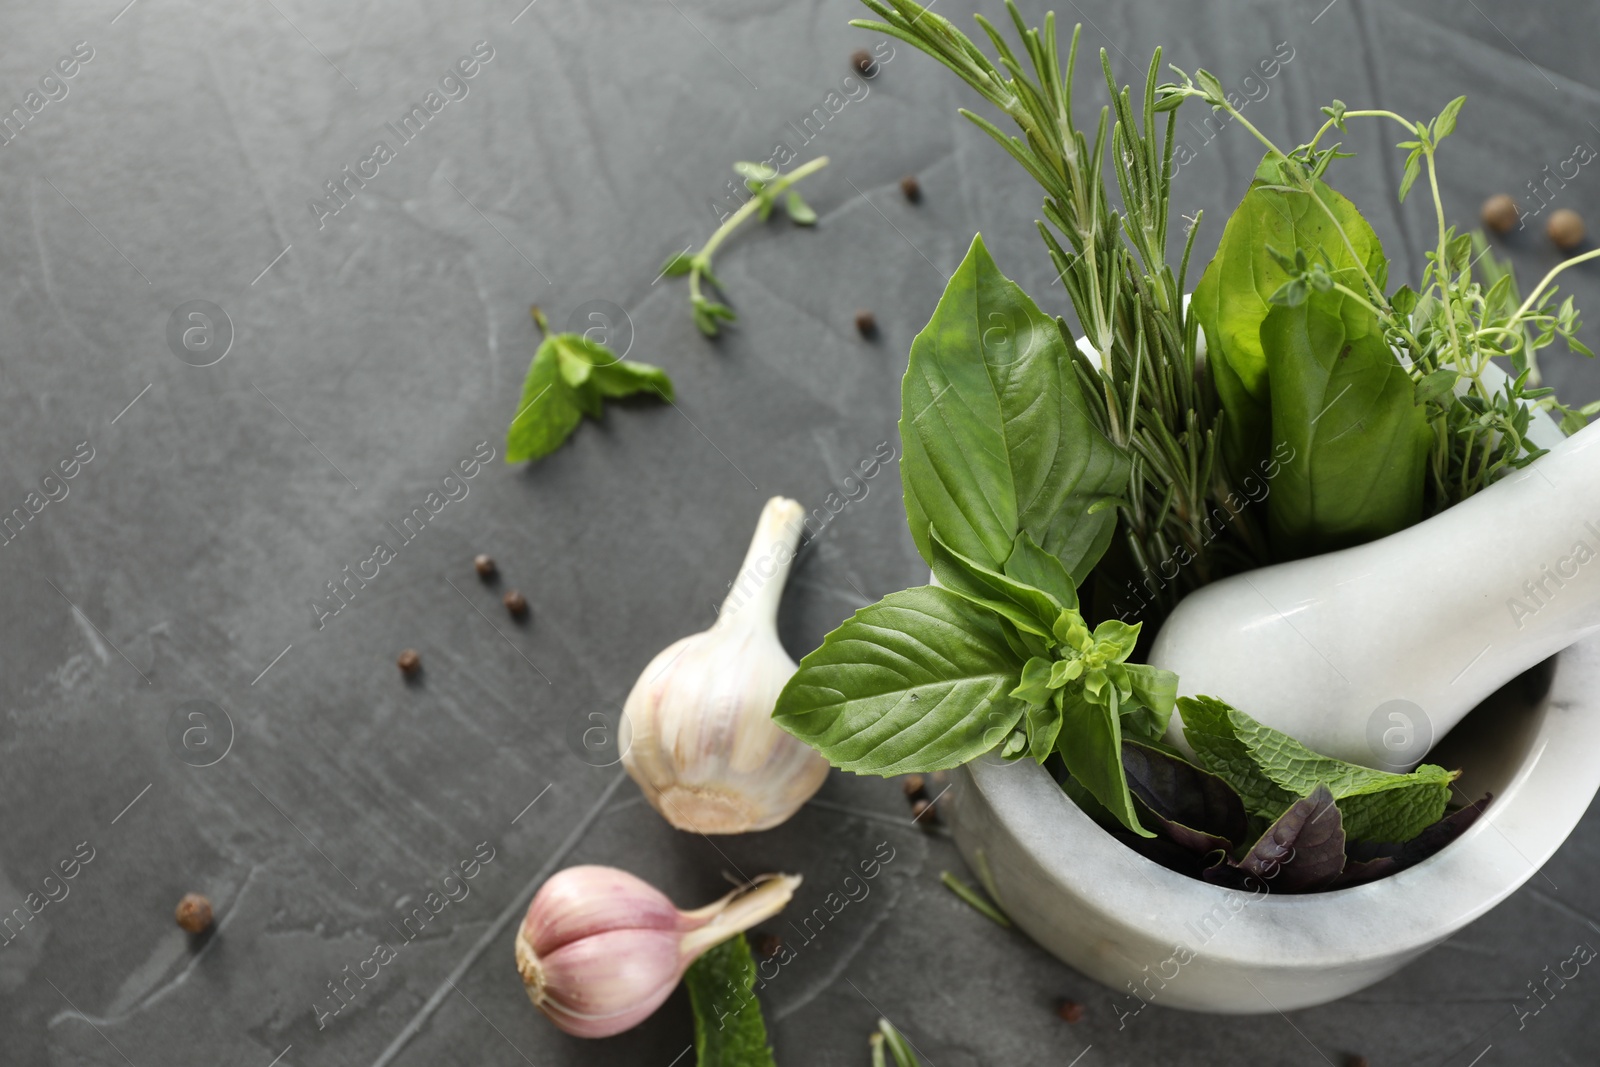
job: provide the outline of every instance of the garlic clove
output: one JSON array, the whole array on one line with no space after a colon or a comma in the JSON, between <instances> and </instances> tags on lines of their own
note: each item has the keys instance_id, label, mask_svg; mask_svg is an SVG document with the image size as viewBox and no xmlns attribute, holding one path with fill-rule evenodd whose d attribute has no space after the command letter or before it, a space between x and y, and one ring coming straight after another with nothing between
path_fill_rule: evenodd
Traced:
<instances>
[{"instance_id":1,"label":"garlic clove","mask_svg":"<svg viewBox=\"0 0 1600 1067\"><path fill-rule=\"evenodd\" d=\"M531 904L521 930L533 951L541 956L575 940L616 928L653 929L681 933L704 924L704 919L691 918L678 910L664 894L630 873L613 868L588 865L566 869L564 878L552 878Z\"/></svg>"},{"instance_id":2,"label":"garlic clove","mask_svg":"<svg viewBox=\"0 0 1600 1067\"><path fill-rule=\"evenodd\" d=\"M715 623L709 630L677 641L655 657L640 676L626 702L619 735L625 767L651 803L674 827L705 833L739 833L768 829L785 821L818 790L830 770L826 759L770 721L778 696L797 666L782 647L776 631L777 609L804 523L804 509L794 500L774 498L766 503L740 570Z\"/></svg>"},{"instance_id":3,"label":"garlic clove","mask_svg":"<svg viewBox=\"0 0 1600 1067\"><path fill-rule=\"evenodd\" d=\"M609 867L581 866L566 869L548 880L534 898L514 940L517 966L530 1000L561 1030L579 1037L605 1037L633 1027L651 1014L670 994L686 968L706 950L782 910L802 881L798 876L770 875L695 911L678 911L664 894L637 877Z\"/></svg>"},{"instance_id":4,"label":"garlic clove","mask_svg":"<svg viewBox=\"0 0 1600 1067\"><path fill-rule=\"evenodd\" d=\"M684 960L679 936L672 931L623 929L603 932L574 941L542 956L530 955L524 970L524 955L519 946L518 961L530 998L561 1030L579 1037L607 1037L637 1025L654 1012L673 991L689 961Z\"/></svg>"}]
</instances>

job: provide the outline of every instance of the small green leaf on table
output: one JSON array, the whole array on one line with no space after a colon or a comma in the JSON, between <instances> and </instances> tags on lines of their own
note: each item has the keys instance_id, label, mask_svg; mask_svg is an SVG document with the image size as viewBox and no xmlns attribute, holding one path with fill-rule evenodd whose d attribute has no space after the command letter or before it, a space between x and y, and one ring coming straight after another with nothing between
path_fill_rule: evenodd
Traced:
<instances>
[{"instance_id":1,"label":"small green leaf on table","mask_svg":"<svg viewBox=\"0 0 1600 1067\"><path fill-rule=\"evenodd\" d=\"M604 399L646 393L671 402L674 388L666 372L647 364L619 359L607 347L577 333L549 333L538 346L525 379L519 406L507 432L507 463L538 459L554 451L567 439L584 416L600 418ZM543 332L547 325L539 309L533 309L534 319Z\"/></svg>"}]
</instances>

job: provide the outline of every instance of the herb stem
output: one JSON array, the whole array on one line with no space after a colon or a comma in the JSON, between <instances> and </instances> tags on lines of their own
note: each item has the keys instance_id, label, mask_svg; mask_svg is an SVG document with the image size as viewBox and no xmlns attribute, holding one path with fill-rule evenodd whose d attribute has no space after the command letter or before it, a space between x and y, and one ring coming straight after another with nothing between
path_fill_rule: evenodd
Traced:
<instances>
[{"instance_id":1,"label":"herb stem","mask_svg":"<svg viewBox=\"0 0 1600 1067\"><path fill-rule=\"evenodd\" d=\"M1525 300L1512 317L1513 321L1519 320L1533 307L1544 290L1560 273L1585 261L1600 257L1600 247L1560 263L1549 271Z\"/></svg>"},{"instance_id":2,"label":"herb stem","mask_svg":"<svg viewBox=\"0 0 1600 1067\"><path fill-rule=\"evenodd\" d=\"M697 253L697 258L704 258L707 262L716 250L741 224L758 210L763 202L761 197L754 195L723 222ZM807 162L789 174L776 178L766 189L773 199L799 181L829 164L829 157L823 156Z\"/></svg>"},{"instance_id":3,"label":"herb stem","mask_svg":"<svg viewBox=\"0 0 1600 1067\"><path fill-rule=\"evenodd\" d=\"M1009 928L1013 925L1007 916L975 890L948 871L942 871L941 882L958 897L970 906L1000 926Z\"/></svg>"}]
</instances>

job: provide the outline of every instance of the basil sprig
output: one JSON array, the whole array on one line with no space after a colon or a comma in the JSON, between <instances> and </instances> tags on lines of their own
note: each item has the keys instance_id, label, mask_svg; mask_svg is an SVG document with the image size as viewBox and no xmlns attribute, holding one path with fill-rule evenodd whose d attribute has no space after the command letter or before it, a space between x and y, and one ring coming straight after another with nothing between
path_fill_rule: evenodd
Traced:
<instances>
[{"instance_id":1,"label":"basil sprig","mask_svg":"<svg viewBox=\"0 0 1600 1067\"><path fill-rule=\"evenodd\" d=\"M1091 629L1079 610L1077 586L1104 554L1115 526L1115 509L1102 506L1126 485L1129 460L1091 421L1061 328L1000 272L977 237L926 327L913 344L902 395L902 476L912 536L938 584L900 591L855 613L804 660L778 700L774 720L843 769L880 776L952 768L998 748L1003 758L1043 760L1059 750L1073 776L1128 829L1148 837L1134 810L1120 753L1123 737L1155 741L1165 730L1176 699L1176 675L1130 662L1140 628L1111 619Z\"/></svg>"}]
</instances>

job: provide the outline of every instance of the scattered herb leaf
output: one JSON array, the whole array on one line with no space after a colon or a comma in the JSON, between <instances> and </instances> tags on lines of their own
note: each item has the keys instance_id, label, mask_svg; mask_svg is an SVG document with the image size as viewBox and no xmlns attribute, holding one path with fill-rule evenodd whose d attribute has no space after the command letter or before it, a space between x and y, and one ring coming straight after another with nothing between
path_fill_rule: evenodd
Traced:
<instances>
[{"instance_id":1,"label":"scattered herb leaf","mask_svg":"<svg viewBox=\"0 0 1600 1067\"><path fill-rule=\"evenodd\" d=\"M531 314L544 337L536 351L525 379L518 411L508 428L506 460L513 463L542 457L559 448L585 415L599 419L604 399L646 393L670 402L673 398L673 385L663 370L647 364L619 359L606 347L578 333L548 333L548 325L541 311L535 307Z\"/></svg>"}]
</instances>

